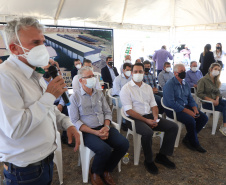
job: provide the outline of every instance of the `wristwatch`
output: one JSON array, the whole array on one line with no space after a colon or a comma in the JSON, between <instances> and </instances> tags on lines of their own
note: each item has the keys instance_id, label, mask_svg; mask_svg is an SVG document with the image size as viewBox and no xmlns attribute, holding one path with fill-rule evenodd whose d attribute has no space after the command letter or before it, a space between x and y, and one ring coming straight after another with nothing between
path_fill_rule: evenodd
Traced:
<instances>
[{"instance_id":1,"label":"wristwatch","mask_svg":"<svg viewBox=\"0 0 226 185\"><path fill-rule=\"evenodd\" d=\"M107 125L103 125L106 127L110 130L110 127Z\"/></svg>"}]
</instances>

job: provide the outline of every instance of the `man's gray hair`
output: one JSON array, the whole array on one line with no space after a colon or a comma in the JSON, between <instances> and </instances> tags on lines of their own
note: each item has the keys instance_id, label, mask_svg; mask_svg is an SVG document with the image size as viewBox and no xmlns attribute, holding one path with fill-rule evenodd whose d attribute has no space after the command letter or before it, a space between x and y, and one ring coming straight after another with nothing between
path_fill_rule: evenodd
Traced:
<instances>
[{"instance_id":1,"label":"man's gray hair","mask_svg":"<svg viewBox=\"0 0 226 185\"><path fill-rule=\"evenodd\" d=\"M191 67L193 63L197 63L197 61L191 61L190 64Z\"/></svg>"},{"instance_id":2,"label":"man's gray hair","mask_svg":"<svg viewBox=\"0 0 226 185\"><path fill-rule=\"evenodd\" d=\"M178 72L178 68L181 67L185 67L184 64L176 64L175 66L174 64L173 72Z\"/></svg>"},{"instance_id":3,"label":"man's gray hair","mask_svg":"<svg viewBox=\"0 0 226 185\"><path fill-rule=\"evenodd\" d=\"M8 22L6 28L5 26L5 31L7 39L8 45L14 42L18 42L17 38L16 37L16 32L15 32L16 30L18 34L21 29L26 29L28 27L34 27L43 32L44 28L38 21L38 20L32 17L21 17L23 18L18 18ZM19 37L19 34L18 35Z\"/></svg>"},{"instance_id":4,"label":"man's gray hair","mask_svg":"<svg viewBox=\"0 0 226 185\"><path fill-rule=\"evenodd\" d=\"M92 68L88 67L89 66L86 66L82 67L82 68L78 70L78 79L81 79L83 76L84 71L92 71L93 72Z\"/></svg>"}]
</instances>

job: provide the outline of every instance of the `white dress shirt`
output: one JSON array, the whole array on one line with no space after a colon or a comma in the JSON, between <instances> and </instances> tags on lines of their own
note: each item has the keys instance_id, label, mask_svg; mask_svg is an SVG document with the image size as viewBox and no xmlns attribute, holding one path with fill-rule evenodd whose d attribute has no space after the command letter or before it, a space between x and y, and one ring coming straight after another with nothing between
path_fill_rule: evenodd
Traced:
<instances>
[{"instance_id":1,"label":"white dress shirt","mask_svg":"<svg viewBox=\"0 0 226 185\"><path fill-rule=\"evenodd\" d=\"M82 87L80 81L79 83L78 75L74 76L72 83L73 92L75 93L78 89L79 91L81 87ZM100 84L98 79L96 79L96 89L98 90L102 90L102 88Z\"/></svg>"},{"instance_id":2,"label":"white dress shirt","mask_svg":"<svg viewBox=\"0 0 226 185\"><path fill-rule=\"evenodd\" d=\"M122 88L126 83L130 81L132 77L131 76L127 79L124 74L123 72L121 75L117 76L113 82L112 95L118 95L119 97L119 94Z\"/></svg>"},{"instance_id":3,"label":"white dress shirt","mask_svg":"<svg viewBox=\"0 0 226 185\"><path fill-rule=\"evenodd\" d=\"M60 113L56 106L53 104L56 99L54 95L46 92L47 85L41 75L12 55L0 66L0 122L0 161L12 163L18 166L24 167L29 164L37 162L45 158L53 152L57 148L56 139L56 135L57 127L66 129L73 125L68 117Z\"/></svg>"},{"instance_id":4,"label":"white dress shirt","mask_svg":"<svg viewBox=\"0 0 226 185\"><path fill-rule=\"evenodd\" d=\"M133 80L131 80L131 81L124 85L121 90L120 95L121 102L126 116L128 116L129 115L125 112L131 109L140 114L140 115L144 115L152 113L151 112L151 108L155 106L157 106L153 93L151 86L143 82L142 81L142 85L140 87L135 84Z\"/></svg>"}]
</instances>

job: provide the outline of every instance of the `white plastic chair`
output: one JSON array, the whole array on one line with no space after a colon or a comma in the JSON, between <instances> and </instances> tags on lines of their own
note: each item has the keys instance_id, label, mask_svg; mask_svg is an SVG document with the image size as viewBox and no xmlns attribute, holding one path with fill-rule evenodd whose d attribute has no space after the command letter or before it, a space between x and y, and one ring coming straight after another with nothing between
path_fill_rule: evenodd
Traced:
<instances>
[{"instance_id":1,"label":"white plastic chair","mask_svg":"<svg viewBox=\"0 0 226 185\"><path fill-rule=\"evenodd\" d=\"M177 120L176 112L174 111L175 110L164 105L163 100L163 96L161 99L161 103L164 108L173 112L173 119L168 117L167 115L166 118L167 119L176 123L178 126L179 127L178 132L175 143L175 147L178 147L179 146L179 142L182 129L183 125L182 123Z\"/></svg>"},{"instance_id":2,"label":"white plastic chair","mask_svg":"<svg viewBox=\"0 0 226 185\"><path fill-rule=\"evenodd\" d=\"M211 113L212 115L213 113L213 120L212 131L212 135L215 135L217 126L219 119L219 118L222 113L219 111L215 111L215 106L214 108L213 102L205 100L201 100L200 98L201 106L200 110L205 113L206 113L206 114L208 117L209 118ZM212 106L212 110L207 109L203 108L203 103L210 103Z\"/></svg>"},{"instance_id":3,"label":"white plastic chair","mask_svg":"<svg viewBox=\"0 0 226 185\"><path fill-rule=\"evenodd\" d=\"M197 89L195 87L191 87L192 90L193 88L194 93L191 93L192 96L199 107L200 108L199 102L199 98L197 96Z\"/></svg>"},{"instance_id":4,"label":"white plastic chair","mask_svg":"<svg viewBox=\"0 0 226 185\"><path fill-rule=\"evenodd\" d=\"M58 133L58 130L56 134L57 148L54 153L54 157L53 162L56 164L59 178L60 184L63 184L63 169L62 154L61 138L59 131Z\"/></svg>"},{"instance_id":5,"label":"white plastic chair","mask_svg":"<svg viewBox=\"0 0 226 185\"><path fill-rule=\"evenodd\" d=\"M81 131L79 131L80 137L79 155L78 160L78 166L80 166L81 164L82 170L83 183L88 183L89 169L90 164L90 160L95 156L95 153L87 147L84 144L83 135ZM113 126L117 129L118 129L118 125L114 122L112 120L111 124L113 124ZM118 164L118 171L121 172L121 160Z\"/></svg>"},{"instance_id":6,"label":"white plastic chair","mask_svg":"<svg viewBox=\"0 0 226 185\"><path fill-rule=\"evenodd\" d=\"M119 129L118 129L120 133L122 119L121 112L119 106L119 97L113 97L112 94L112 89L109 89L108 91L108 95L112 102L112 100L115 100L115 105L112 106L112 113L114 109L115 111L116 109L117 115L117 121Z\"/></svg>"},{"instance_id":7,"label":"white plastic chair","mask_svg":"<svg viewBox=\"0 0 226 185\"><path fill-rule=\"evenodd\" d=\"M124 112L123 108L121 108L121 114L123 118L130 122L131 122L132 129L131 131L128 127L127 135L126 137L127 139L130 134L133 136L134 150L134 165L138 165L139 163L141 148L141 135L136 133L135 122L134 120L127 117ZM153 137L159 136L160 138L160 147L161 147L164 135L164 133L162 132L154 131Z\"/></svg>"}]
</instances>

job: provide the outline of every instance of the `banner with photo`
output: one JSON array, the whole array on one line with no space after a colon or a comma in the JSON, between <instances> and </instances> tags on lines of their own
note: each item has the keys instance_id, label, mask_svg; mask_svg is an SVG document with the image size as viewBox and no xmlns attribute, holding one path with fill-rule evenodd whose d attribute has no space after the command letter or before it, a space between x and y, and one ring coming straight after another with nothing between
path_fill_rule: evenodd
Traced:
<instances>
[{"instance_id":1,"label":"banner with photo","mask_svg":"<svg viewBox=\"0 0 226 185\"><path fill-rule=\"evenodd\" d=\"M49 52L51 58L58 62L64 79L68 86L71 86L71 71L74 67L74 59L80 59L81 62L83 62L84 58L91 60L93 64L94 71L100 72L102 68L106 65L106 57L114 54L114 50L113 29L79 27L61 26L45 25L45 30L44 34L46 41L46 46ZM1 25L0 28L1 33L0 36L0 58L6 60L10 52L8 51L4 36L4 29L4 25Z\"/></svg>"}]
</instances>

